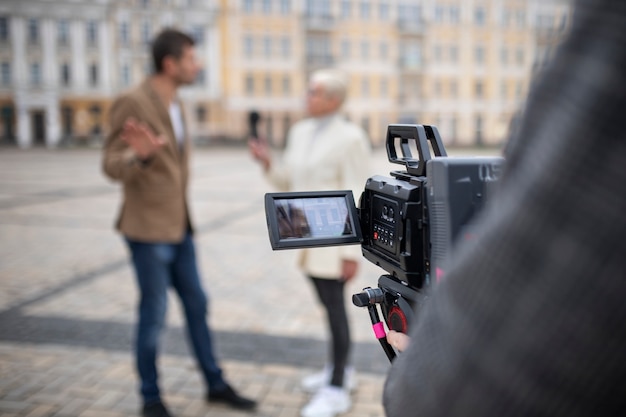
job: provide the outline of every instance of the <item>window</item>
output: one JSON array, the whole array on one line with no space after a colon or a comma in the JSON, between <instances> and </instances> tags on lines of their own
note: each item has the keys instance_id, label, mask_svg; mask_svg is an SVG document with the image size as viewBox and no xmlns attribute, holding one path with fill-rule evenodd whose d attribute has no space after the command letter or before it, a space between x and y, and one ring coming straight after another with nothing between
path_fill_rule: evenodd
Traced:
<instances>
[{"instance_id":1,"label":"window","mask_svg":"<svg viewBox=\"0 0 626 417\"><path fill-rule=\"evenodd\" d=\"M500 60L502 65L504 66L508 65L508 50L506 47L502 47L501 51L500 52Z\"/></svg>"},{"instance_id":2,"label":"window","mask_svg":"<svg viewBox=\"0 0 626 417\"><path fill-rule=\"evenodd\" d=\"M515 90L515 97L516 99L520 99L522 98L523 90L523 85L521 81L519 81L516 83Z\"/></svg>"},{"instance_id":3,"label":"window","mask_svg":"<svg viewBox=\"0 0 626 417\"><path fill-rule=\"evenodd\" d=\"M243 3L243 9L245 13L252 13L254 9L254 4L253 0L244 0Z\"/></svg>"},{"instance_id":4,"label":"window","mask_svg":"<svg viewBox=\"0 0 626 417\"><path fill-rule=\"evenodd\" d=\"M130 68L127 64L123 64L121 68L121 72L120 76L121 80L121 84L124 88L125 87L129 86L131 83L131 75Z\"/></svg>"},{"instance_id":5,"label":"window","mask_svg":"<svg viewBox=\"0 0 626 417\"><path fill-rule=\"evenodd\" d=\"M3 86L9 86L11 83L11 67L9 62L2 62L0 65L0 81Z\"/></svg>"},{"instance_id":6,"label":"window","mask_svg":"<svg viewBox=\"0 0 626 417\"><path fill-rule=\"evenodd\" d=\"M344 58L349 59L351 55L351 44L349 40L345 39L341 41L341 54Z\"/></svg>"},{"instance_id":7,"label":"window","mask_svg":"<svg viewBox=\"0 0 626 417\"><path fill-rule=\"evenodd\" d=\"M457 98L458 96L458 84L457 80L452 80L450 83L450 96L453 98Z\"/></svg>"},{"instance_id":8,"label":"window","mask_svg":"<svg viewBox=\"0 0 626 417\"><path fill-rule=\"evenodd\" d=\"M453 63L457 63L459 59L458 48L456 45L453 45L449 47L449 57L451 62Z\"/></svg>"},{"instance_id":9,"label":"window","mask_svg":"<svg viewBox=\"0 0 626 417\"><path fill-rule=\"evenodd\" d=\"M364 0L360 2L360 15L361 19L365 20L369 20L370 18L370 13L371 9L369 1Z\"/></svg>"},{"instance_id":10,"label":"window","mask_svg":"<svg viewBox=\"0 0 626 417\"><path fill-rule=\"evenodd\" d=\"M483 117L480 115L476 115L475 118L475 143L478 145L482 145L483 139Z\"/></svg>"},{"instance_id":11,"label":"window","mask_svg":"<svg viewBox=\"0 0 626 417\"><path fill-rule=\"evenodd\" d=\"M270 58L272 55L272 38L269 36L265 36L263 39L263 53L266 58Z\"/></svg>"},{"instance_id":12,"label":"window","mask_svg":"<svg viewBox=\"0 0 626 417\"><path fill-rule=\"evenodd\" d=\"M89 82L90 86L95 87L98 85L98 69L97 65L94 63L89 66Z\"/></svg>"},{"instance_id":13,"label":"window","mask_svg":"<svg viewBox=\"0 0 626 417\"><path fill-rule=\"evenodd\" d=\"M449 8L449 17L450 23L457 24L460 22L460 11L459 6L455 5L451 5Z\"/></svg>"},{"instance_id":14,"label":"window","mask_svg":"<svg viewBox=\"0 0 626 417\"><path fill-rule=\"evenodd\" d=\"M128 46L130 42L130 36L129 23L127 22L120 22L119 27L119 41L120 45L124 46Z\"/></svg>"},{"instance_id":15,"label":"window","mask_svg":"<svg viewBox=\"0 0 626 417\"><path fill-rule=\"evenodd\" d=\"M244 50L244 54L248 57L252 57L253 55L254 44L254 40L252 36L247 34L244 38L244 47L243 45Z\"/></svg>"},{"instance_id":16,"label":"window","mask_svg":"<svg viewBox=\"0 0 626 417\"><path fill-rule=\"evenodd\" d=\"M434 46L433 51L433 55L435 62L441 62L442 60L442 47L438 44Z\"/></svg>"},{"instance_id":17,"label":"window","mask_svg":"<svg viewBox=\"0 0 626 417\"><path fill-rule=\"evenodd\" d=\"M380 51L379 56L380 54L380 59L386 60L388 57L389 46L387 43L387 42L382 41L380 44Z\"/></svg>"},{"instance_id":18,"label":"window","mask_svg":"<svg viewBox=\"0 0 626 417\"><path fill-rule=\"evenodd\" d=\"M361 85L361 95L364 97L368 97L370 94L370 84L368 79L366 78L362 80Z\"/></svg>"},{"instance_id":19,"label":"window","mask_svg":"<svg viewBox=\"0 0 626 417\"><path fill-rule=\"evenodd\" d=\"M70 71L70 67L68 63L63 63L61 66L60 72L61 76L61 84L66 87L70 85L71 77Z\"/></svg>"},{"instance_id":20,"label":"window","mask_svg":"<svg viewBox=\"0 0 626 417\"><path fill-rule=\"evenodd\" d=\"M477 6L474 10L474 21L476 25L480 26L484 26L486 22L486 11L484 6Z\"/></svg>"},{"instance_id":21,"label":"window","mask_svg":"<svg viewBox=\"0 0 626 417\"><path fill-rule=\"evenodd\" d=\"M285 96L286 96L290 95L291 91L291 82L289 76L284 76L282 80L282 91Z\"/></svg>"},{"instance_id":22,"label":"window","mask_svg":"<svg viewBox=\"0 0 626 417\"><path fill-rule=\"evenodd\" d=\"M458 122L456 117L454 116L453 115L450 121L450 139L454 142L457 136L458 128Z\"/></svg>"},{"instance_id":23,"label":"window","mask_svg":"<svg viewBox=\"0 0 626 417\"><path fill-rule=\"evenodd\" d=\"M345 19L350 17L351 15L351 7L352 5L350 0L344 0L341 2L340 11L341 18Z\"/></svg>"},{"instance_id":24,"label":"window","mask_svg":"<svg viewBox=\"0 0 626 417\"><path fill-rule=\"evenodd\" d=\"M379 4L379 18L384 21L385 21L389 19L389 4L385 1L381 1Z\"/></svg>"},{"instance_id":25,"label":"window","mask_svg":"<svg viewBox=\"0 0 626 417\"><path fill-rule=\"evenodd\" d=\"M289 14L291 10L291 0L281 0L280 3L280 10L282 14Z\"/></svg>"},{"instance_id":26,"label":"window","mask_svg":"<svg viewBox=\"0 0 626 417\"><path fill-rule=\"evenodd\" d=\"M270 0L262 0L262 7L263 13L268 14L270 14L272 10L272 1Z\"/></svg>"},{"instance_id":27,"label":"window","mask_svg":"<svg viewBox=\"0 0 626 417\"><path fill-rule=\"evenodd\" d=\"M283 37L281 41L281 53L284 58L289 58L291 55L291 39L288 37Z\"/></svg>"},{"instance_id":28,"label":"window","mask_svg":"<svg viewBox=\"0 0 626 417\"><path fill-rule=\"evenodd\" d=\"M362 41L361 46L361 57L364 61L365 60L369 59L369 42L367 41Z\"/></svg>"},{"instance_id":29,"label":"window","mask_svg":"<svg viewBox=\"0 0 626 417\"><path fill-rule=\"evenodd\" d=\"M306 0L306 14L314 16L331 16L331 11L330 0Z\"/></svg>"},{"instance_id":30,"label":"window","mask_svg":"<svg viewBox=\"0 0 626 417\"><path fill-rule=\"evenodd\" d=\"M197 45L201 45L204 43L204 39L205 35L204 27L199 25L194 25L191 30L191 36Z\"/></svg>"},{"instance_id":31,"label":"window","mask_svg":"<svg viewBox=\"0 0 626 417\"><path fill-rule=\"evenodd\" d=\"M59 45L66 45L69 43L70 33L70 27L69 23L66 19L62 19L58 21L57 30L57 38Z\"/></svg>"},{"instance_id":32,"label":"window","mask_svg":"<svg viewBox=\"0 0 626 417\"><path fill-rule=\"evenodd\" d=\"M30 77L31 85L34 86L40 86L41 84L41 67L39 63L32 63L30 67Z\"/></svg>"},{"instance_id":33,"label":"window","mask_svg":"<svg viewBox=\"0 0 626 417\"><path fill-rule=\"evenodd\" d=\"M246 77L245 84L245 89L247 94L249 95L253 95L254 93L255 88L254 79L251 75L247 75Z\"/></svg>"},{"instance_id":34,"label":"window","mask_svg":"<svg viewBox=\"0 0 626 417\"><path fill-rule=\"evenodd\" d=\"M433 87L434 93L436 97L437 98L441 97L442 93L442 84L440 80L436 80Z\"/></svg>"},{"instance_id":35,"label":"window","mask_svg":"<svg viewBox=\"0 0 626 417\"><path fill-rule=\"evenodd\" d=\"M402 3L398 5L398 19L401 21L406 22L419 23L421 20L421 7L418 5Z\"/></svg>"},{"instance_id":36,"label":"window","mask_svg":"<svg viewBox=\"0 0 626 417\"><path fill-rule=\"evenodd\" d=\"M97 44L98 36L98 24L95 20L91 20L87 22L87 44L91 46L95 46Z\"/></svg>"},{"instance_id":37,"label":"window","mask_svg":"<svg viewBox=\"0 0 626 417\"><path fill-rule=\"evenodd\" d=\"M484 46L480 45L475 48L475 63L479 65L484 65L485 63L485 50Z\"/></svg>"},{"instance_id":38,"label":"window","mask_svg":"<svg viewBox=\"0 0 626 417\"><path fill-rule=\"evenodd\" d=\"M264 86L265 94L267 95L271 95L272 93L272 80L270 76L266 76L264 80Z\"/></svg>"},{"instance_id":39,"label":"window","mask_svg":"<svg viewBox=\"0 0 626 417\"><path fill-rule=\"evenodd\" d=\"M202 105L198 105L196 108L196 121L199 123L204 123L206 120L207 111L206 113L206 107Z\"/></svg>"},{"instance_id":40,"label":"window","mask_svg":"<svg viewBox=\"0 0 626 417\"><path fill-rule=\"evenodd\" d=\"M438 3L435 7L434 20L438 23L442 23L444 20L444 15L445 9L443 5L439 4Z\"/></svg>"},{"instance_id":41,"label":"window","mask_svg":"<svg viewBox=\"0 0 626 417\"><path fill-rule=\"evenodd\" d=\"M199 85L204 85L206 80L206 74L205 69L201 68L203 69L198 70L194 84Z\"/></svg>"},{"instance_id":42,"label":"window","mask_svg":"<svg viewBox=\"0 0 626 417\"><path fill-rule=\"evenodd\" d=\"M523 28L525 26L526 22L526 16L525 11L521 10L517 10L515 15L516 21L516 23L519 28Z\"/></svg>"},{"instance_id":43,"label":"window","mask_svg":"<svg viewBox=\"0 0 626 417\"><path fill-rule=\"evenodd\" d=\"M525 57L524 51L522 47L518 47L516 51L516 61L517 65L522 66L524 65L524 55Z\"/></svg>"},{"instance_id":44,"label":"window","mask_svg":"<svg viewBox=\"0 0 626 417\"><path fill-rule=\"evenodd\" d=\"M484 85L482 81L476 81L475 84L475 94L476 98L483 98L484 94Z\"/></svg>"},{"instance_id":45,"label":"window","mask_svg":"<svg viewBox=\"0 0 626 417\"><path fill-rule=\"evenodd\" d=\"M386 79L382 79L380 85L380 96L385 97L388 95L388 91L389 89L388 84L388 80Z\"/></svg>"},{"instance_id":46,"label":"window","mask_svg":"<svg viewBox=\"0 0 626 417\"><path fill-rule=\"evenodd\" d=\"M151 40L151 26L149 21L144 21L141 28L141 38L143 43L146 44L150 44Z\"/></svg>"},{"instance_id":47,"label":"window","mask_svg":"<svg viewBox=\"0 0 626 417\"><path fill-rule=\"evenodd\" d=\"M29 19L28 22L28 42L31 43L38 43L39 41L39 23L37 19Z\"/></svg>"},{"instance_id":48,"label":"window","mask_svg":"<svg viewBox=\"0 0 626 417\"><path fill-rule=\"evenodd\" d=\"M10 36L9 31L9 21L10 23L9 17L5 16L0 16L0 42L3 42L8 40Z\"/></svg>"},{"instance_id":49,"label":"window","mask_svg":"<svg viewBox=\"0 0 626 417\"><path fill-rule=\"evenodd\" d=\"M404 42L401 46L401 50L402 62L405 67L410 68L416 68L420 66L422 57L421 48L418 42Z\"/></svg>"}]
</instances>

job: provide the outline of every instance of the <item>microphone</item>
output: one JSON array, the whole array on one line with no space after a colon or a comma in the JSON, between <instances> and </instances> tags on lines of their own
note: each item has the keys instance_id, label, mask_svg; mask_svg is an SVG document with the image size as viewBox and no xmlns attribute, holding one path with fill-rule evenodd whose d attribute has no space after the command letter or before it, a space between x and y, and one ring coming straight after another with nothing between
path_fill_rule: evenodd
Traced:
<instances>
[{"instance_id":1,"label":"microphone","mask_svg":"<svg viewBox=\"0 0 626 417\"><path fill-rule=\"evenodd\" d=\"M248 118L249 128L249 133L250 137L254 139L258 139L259 138L258 133L258 129L257 127L259 122L261 118L260 114L256 111L255 112L254 110L249 112Z\"/></svg>"}]
</instances>

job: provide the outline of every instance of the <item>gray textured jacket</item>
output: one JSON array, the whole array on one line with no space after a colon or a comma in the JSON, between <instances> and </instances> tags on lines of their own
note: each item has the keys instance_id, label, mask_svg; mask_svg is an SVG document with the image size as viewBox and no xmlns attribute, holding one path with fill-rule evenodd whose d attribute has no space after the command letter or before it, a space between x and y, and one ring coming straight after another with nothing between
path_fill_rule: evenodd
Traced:
<instances>
[{"instance_id":1,"label":"gray textured jacket","mask_svg":"<svg viewBox=\"0 0 626 417\"><path fill-rule=\"evenodd\" d=\"M507 165L497 197L483 215L477 238L472 245L459 247L454 256L454 264L441 283L436 285L410 333L411 346L397 358L390 370L384 392L384 406L388 417L476 416L626 416L626 202L626 0L580 0L576 2L571 33L531 91L519 128L507 146Z\"/></svg>"}]
</instances>

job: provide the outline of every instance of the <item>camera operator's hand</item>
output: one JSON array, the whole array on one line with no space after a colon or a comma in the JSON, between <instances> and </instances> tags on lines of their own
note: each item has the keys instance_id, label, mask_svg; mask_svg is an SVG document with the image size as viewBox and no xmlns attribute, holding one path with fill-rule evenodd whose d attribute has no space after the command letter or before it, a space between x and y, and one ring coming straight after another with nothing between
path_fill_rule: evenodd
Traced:
<instances>
[{"instance_id":1,"label":"camera operator's hand","mask_svg":"<svg viewBox=\"0 0 626 417\"><path fill-rule=\"evenodd\" d=\"M269 170L271 166L271 156L270 152L269 147L265 138L260 137L258 138L252 138L248 141L249 149L253 157L262 164L265 171Z\"/></svg>"},{"instance_id":2,"label":"camera operator's hand","mask_svg":"<svg viewBox=\"0 0 626 417\"><path fill-rule=\"evenodd\" d=\"M134 151L138 159L143 160L147 160L160 148L167 142L163 136L156 136L154 132L144 123L138 121L130 117L125 123L120 136Z\"/></svg>"},{"instance_id":3,"label":"camera operator's hand","mask_svg":"<svg viewBox=\"0 0 626 417\"><path fill-rule=\"evenodd\" d=\"M348 281L352 279L356 275L358 268L358 262L353 260L345 259L342 262L342 279L347 282Z\"/></svg>"},{"instance_id":4,"label":"camera operator's hand","mask_svg":"<svg viewBox=\"0 0 626 417\"><path fill-rule=\"evenodd\" d=\"M395 348L399 351L404 351L409 345L410 341L410 337L403 333L392 330L389 331L387 335L387 340L390 345Z\"/></svg>"}]
</instances>

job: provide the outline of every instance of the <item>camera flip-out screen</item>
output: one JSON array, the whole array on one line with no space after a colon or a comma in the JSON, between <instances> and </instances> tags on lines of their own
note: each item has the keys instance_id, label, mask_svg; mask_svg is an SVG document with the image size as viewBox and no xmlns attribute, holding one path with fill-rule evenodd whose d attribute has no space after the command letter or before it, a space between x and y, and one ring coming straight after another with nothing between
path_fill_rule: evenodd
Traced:
<instances>
[{"instance_id":1,"label":"camera flip-out screen","mask_svg":"<svg viewBox=\"0 0 626 417\"><path fill-rule=\"evenodd\" d=\"M321 191L312 192L269 193L265 195L265 208L268 228L271 245L273 250L282 249L327 246L333 246L345 244L359 244L362 238L357 210L351 191Z\"/></svg>"}]
</instances>

